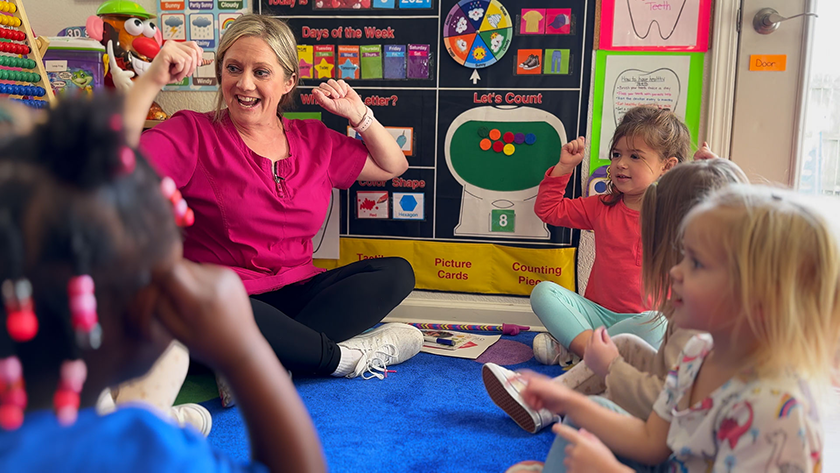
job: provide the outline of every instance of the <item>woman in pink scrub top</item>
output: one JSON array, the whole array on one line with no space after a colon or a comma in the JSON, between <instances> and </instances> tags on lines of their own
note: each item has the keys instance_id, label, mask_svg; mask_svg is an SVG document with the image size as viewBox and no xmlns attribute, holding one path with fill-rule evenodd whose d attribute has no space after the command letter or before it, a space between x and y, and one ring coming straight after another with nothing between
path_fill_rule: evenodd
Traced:
<instances>
[{"instance_id":1,"label":"woman in pink scrub top","mask_svg":"<svg viewBox=\"0 0 840 473\"><path fill-rule=\"evenodd\" d=\"M290 120L283 116L284 109L292 103L300 72L295 40L286 23L256 15L243 15L232 24L221 39L214 66L220 87L216 110L209 113L182 111L139 136L147 108L165 83L154 66L137 79L126 100L126 126L136 130L140 145L160 175L171 177L195 214L195 224L185 230L184 256L194 261L227 266L238 273L249 293L257 323L285 367L300 374L356 376L354 357L341 363L346 347L337 345L376 325L413 290L415 276L409 263L400 257L359 261L327 272L314 267L312 240L326 218L333 188L347 189L357 180L385 181L401 175L409 166L401 149L353 89L343 81L327 80L312 91L322 109L347 119L365 141L356 140L329 129L317 120ZM201 59L202 52L195 43L181 43L162 52L169 55L169 72ZM412 339L418 335L404 331Z\"/></svg>"}]
</instances>

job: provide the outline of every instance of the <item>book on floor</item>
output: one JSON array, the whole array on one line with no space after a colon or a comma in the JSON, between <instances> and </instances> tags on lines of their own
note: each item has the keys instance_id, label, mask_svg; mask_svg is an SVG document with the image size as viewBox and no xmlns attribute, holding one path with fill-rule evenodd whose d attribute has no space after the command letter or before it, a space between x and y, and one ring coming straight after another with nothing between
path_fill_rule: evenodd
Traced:
<instances>
[{"instance_id":1,"label":"book on floor","mask_svg":"<svg viewBox=\"0 0 840 473\"><path fill-rule=\"evenodd\" d=\"M454 331L450 330L439 330L423 329L424 342L420 352L446 356L473 359L477 358L488 348L500 339L501 335L486 335Z\"/></svg>"}]
</instances>

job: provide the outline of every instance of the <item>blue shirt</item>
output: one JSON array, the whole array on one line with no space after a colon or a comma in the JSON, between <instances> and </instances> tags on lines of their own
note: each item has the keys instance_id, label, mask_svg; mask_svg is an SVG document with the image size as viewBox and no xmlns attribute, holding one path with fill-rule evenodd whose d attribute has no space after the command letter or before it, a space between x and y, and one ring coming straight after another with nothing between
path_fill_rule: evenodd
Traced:
<instances>
[{"instance_id":1,"label":"blue shirt","mask_svg":"<svg viewBox=\"0 0 840 473\"><path fill-rule=\"evenodd\" d=\"M148 410L137 407L124 407L109 415L100 417L93 409L83 409L74 425L67 427L60 426L53 412L43 411L27 413L24 424L20 429L10 432L0 430L0 472L168 472L213 472L268 471L261 464L242 465L227 457L223 453L214 451L204 437L193 429L182 429L162 419Z\"/></svg>"}]
</instances>

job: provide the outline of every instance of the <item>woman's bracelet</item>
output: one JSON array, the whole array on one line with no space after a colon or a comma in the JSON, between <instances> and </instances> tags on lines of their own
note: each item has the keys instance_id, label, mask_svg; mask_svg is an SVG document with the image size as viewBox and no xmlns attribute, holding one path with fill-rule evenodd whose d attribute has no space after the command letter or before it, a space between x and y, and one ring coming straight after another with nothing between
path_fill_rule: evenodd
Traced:
<instances>
[{"instance_id":1,"label":"woman's bracelet","mask_svg":"<svg viewBox=\"0 0 840 473\"><path fill-rule=\"evenodd\" d=\"M370 107L366 107L365 113L360 121L357 125L351 125L357 133L362 133L368 129L374 120L374 114Z\"/></svg>"}]
</instances>

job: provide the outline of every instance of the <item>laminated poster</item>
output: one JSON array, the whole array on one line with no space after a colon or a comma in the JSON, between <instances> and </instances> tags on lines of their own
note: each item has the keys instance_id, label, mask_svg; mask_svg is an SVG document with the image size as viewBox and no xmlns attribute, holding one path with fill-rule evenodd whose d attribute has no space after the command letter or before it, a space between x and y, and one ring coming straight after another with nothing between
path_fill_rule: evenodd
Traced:
<instances>
[{"instance_id":1,"label":"laminated poster","mask_svg":"<svg viewBox=\"0 0 840 473\"><path fill-rule=\"evenodd\" d=\"M708 50L711 0L603 0L601 8L600 42L599 47L604 50L671 51L704 52Z\"/></svg>"}]
</instances>

